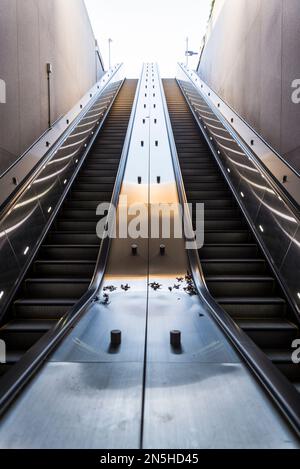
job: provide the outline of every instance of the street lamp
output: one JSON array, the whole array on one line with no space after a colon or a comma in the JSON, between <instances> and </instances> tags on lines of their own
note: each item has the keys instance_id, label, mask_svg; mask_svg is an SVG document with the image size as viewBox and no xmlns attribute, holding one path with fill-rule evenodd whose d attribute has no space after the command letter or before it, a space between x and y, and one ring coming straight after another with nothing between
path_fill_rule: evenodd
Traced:
<instances>
[{"instance_id":1,"label":"street lamp","mask_svg":"<svg viewBox=\"0 0 300 469\"><path fill-rule=\"evenodd\" d=\"M198 53L193 51L189 50L189 39L187 36L186 41L186 49L185 53L186 59L186 65L188 68L188 58L195 55L198 55Z\"/></svg>"}]
</instances>

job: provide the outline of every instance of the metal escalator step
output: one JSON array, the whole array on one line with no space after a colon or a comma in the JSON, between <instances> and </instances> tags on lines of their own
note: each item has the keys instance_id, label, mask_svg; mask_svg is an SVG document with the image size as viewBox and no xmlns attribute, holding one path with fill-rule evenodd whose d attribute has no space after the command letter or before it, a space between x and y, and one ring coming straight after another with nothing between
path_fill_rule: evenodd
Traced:
<instances>
[{"instance_id":1,"label":"metal escalator step","mask_svg":"<svg viewBox=\"0 0 300 469\"><path fill-rule=\"evenodd\" d=\"M74 209L93 210L96 214L96 210L99 205L103 203L109 203L111 199L109 193L105 194L106 193L101 193L101 195L98 200L70 200L70 199L64 202L64 209Z\"/></svg>"},{"instance_id":2,"label":"metal escalator step","mask_svg":"<svg viewBox=\"0 0 300 469\"><path fill-rule=\"evenodd\" d=\"M227 259L231 257L235 258L245 258L249 257L256 258L260 256L260 252L258 246L255 244L212 244L208 244L203 246L199 251L200 258L211 259L217 258L220 259Z\"/></svg>"},{"instance_id":3,"label":"metal escalator step","mask_svg":"<svg viewBox=\"0 0 300 469\"><path fill-rule=\"evenodd\" d=\"M205 243L209 244L213 244L224 243L231 244L244 243L251 242L253 238L251 234L248 230L221 230L215 231L209 230L207 225L205 222Z\"/></svg>"},{"instance_id":4,"label":"metal escalator step","mask_svg":"<svg viewBox=\"0 0 300 469\"><path fill-rule=\"evenodd\" d=\"M14 363L65 314L72 308L89 286L94 272L101 241L96 236L96 225L104 216L96 216L96 208L102 202L110 202L119 165L137 84L136 80L126 80L114 102L111 110L80 170L52 226L51 231L42 245L34 262L8 310L9 321L0 328L0 338L5 340L8 350L8 363L0 366L0 376L12 368Z\"/></svg>"},{"instance_id":5,"label":"metal escalator step","mask_svg":"<svg viewBox=\"0 0 300 469\"><path fill-rule=\"evenodd\" d=\"M65 231L67 232L59 231L54 231L49 233L47 240L50 244L70 244L72 243L84 245L84 244L89 245L97 244L98 241L100 245L101 240L97 236L95 228L93 233L88 232L75 232Z\"/></svg>"},{"instance_id":6,"label":"metal escalator step","mask_svg":"<svg viewBox=\"0 0 300 469\"><path fill-rule=\"evenodd\" d=\"M58 219L55 224L55 228L59 231L66 232L74 232L72 233L83 232L96 233L96 229L98 221L98 220L89 220L85 218L81 220L79 215L78 219ZM99 220L103 217L99 216Z\"/></svg>"},{"instance_id":7,"label":"metal escalator step","mask_svg":"<svg viewBox=\"0 0 300 469\"><path fill-rule=\"evenodd\" d=\"M101 216L96 215L96 210L94 209L74 208L70 208L64 207L64 208L60 213L58 219L58 221L66 221L70 220L72 221L77 220L78 223L81 223L81 219L83 221L89 221L94 220L96 223L103 217Z\"/></svg>"},{"instance_id":8,"label":"metal escalator step","mask_svg":"<svg viewBox=\"0 0 300 469\"><path fill-rule=\"evenodd\" d=\"M298 334L298 329L296 325L287 320L281 319L241 319L239 318L235 320L239 326L247 333L258 346L264 349L269 348L282 348L289 347Z\"/></svg>"},{"instance_id":9,"label":"metal escalator step","mask_svg":"<svg viewBox=\"0 0 300 469\"><path fill-rule=\"evenodd\" d=\"M291 347L284 349L280 350L276 349L268 349L264 351L268 357L280 370L290 381L295 382L300 381L300 368L299 363L294 363L292 360L292 355L295 350Z\"/></svg>"},{"instance_id":10,"label":"metal escalator step","mask_svg":"<svg viewBox=\"0 0 300 469\"><path fill-rule=\"evenodd\" d=\"M115 181L115 177L114 176L112 177L106 177L101 179L106 179L106 181L96 180L97 181L90 180L88 180L92 178L85 178L85 180L84 181L82 177L74 186L74 189L77 191L84 192L82 191L88 192L92 191L94 192L98 192L99 190L100 184L101 186L101 190L102 192L104 188L105 190L106 191L113 191Z\"/></svg>"},{"instance_id":11,"label":"metal escalator step","mask_svg":"<svg viewBox=\"0 0 300 469\"><path fill-rule=\"evenodd\" d=\"M283 318L286 313L286 301L280 297L235 297L230 297L215 297L216 300L224 310L234 318L241 318L245 319L250 318L256 319L261 318Z\"/></svg>"}]
</instances>

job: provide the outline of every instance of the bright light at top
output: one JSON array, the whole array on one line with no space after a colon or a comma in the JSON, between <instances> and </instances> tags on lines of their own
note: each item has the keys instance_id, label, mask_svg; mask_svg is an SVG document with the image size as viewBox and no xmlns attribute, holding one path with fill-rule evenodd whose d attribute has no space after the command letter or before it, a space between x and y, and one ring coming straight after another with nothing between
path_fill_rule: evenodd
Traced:
<instances>
[{"instance_id":1,"label":"bright light at top","mask_svg":"<svg viewBox=\"0 0 300 469\"><path fill-rule=\"evenodd\" d=\"M108 41L111 37L112 64L124 62L127 77L139 77L141 70L142 62L158 62L162 77L175 77L177 62L185 62L186 37L189 36L189 49L199 53L203 37L205 33L212 2L211 0L154 0L150 2L143 0L111 0L107 2L96 0L85 0L92 24L106 68L108 67ZM199 59L199 55L189 58L189 67L196 68Z\"/></svg>"}]
</instances>

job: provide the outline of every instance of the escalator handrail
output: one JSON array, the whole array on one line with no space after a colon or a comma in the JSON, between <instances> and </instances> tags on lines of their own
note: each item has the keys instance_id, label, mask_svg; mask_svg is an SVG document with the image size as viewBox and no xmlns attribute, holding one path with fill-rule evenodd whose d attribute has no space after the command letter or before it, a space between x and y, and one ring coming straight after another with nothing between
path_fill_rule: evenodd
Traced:
<instances>
[{"instance_id":1,"label":"escalator handrail","mask_svg":"<svg viewBox=\"0 0 300 469\"><path fill-rule=\"evenodd\" d=\"M55 326L44 335L0 380L0 416L3 414L11 403L46 360L49 355L89 309L93 303L98 299L96 295L102 283L107 263L110 248L111 240L110 236L103 238L100 246L95 269L92 279L87 291L71 309L71 310L62 317ZM111 201L111 205L117 206L126 166L130 143L132 135L134 121L137 109L138 97L141 85L141 80L140 78L136 91L131 114L125 139ZM86 155L88 154L97 136L97 132L86 150ZM115 213L112 206L109 216Z\"/></svg>"},{"instance_id":2,"label":"escalator handrail","mask_svg":"<svg viewBox=\"0 0 300 469\"><path fill-rule=\"evenodd\" d=\"M54 155L57 150L62 146L63 142L74 130L78 124L85 116L96 102L107 89L113 79L123 66L123 64L117 64L112 71L107 72L70 111L67 115L56 120L52 127L48 129L0 176L1 191L0 204L0 220L5 214L10 211L14 203L26 189L34 180L36 176L43 167ZM34 148L40 155L37 162L29 163L30 155L34 153ZM49 147L47 142L51 140L50 132L54 132L54 138ZM12 181L14 178L18 185L12 188ZM43 144L43 151L39 148ZM55 126L62 127L56 129ZM84 106L81 104L86 101ZM65 123L61 124L62 120Z\"/></svg>"},{"instance_id":3,"label":"escalator handrail","mask_svg":"<svg viewBox=\"0 0 300 469\"><path fill-rule=\"evenodd\" d=\"M200 297L207 307L208 312L221 329L225 334L268 393L295 430L298 435L300 435L300 417L299 394L295 388L281 373L259 348L220 306L211 295L207 287L201 264L199 257L198 250L188 250L189 262L196 288ZM180 203L184 206L187 202L187 198L174 137L166 99L162 83L160 79L161 92L163 99L164 112L172 158L177 187ZM188 213L188 220L185 221L189 223L188 232L192 229L192 220Z\"/></svg>"}]
</instances>

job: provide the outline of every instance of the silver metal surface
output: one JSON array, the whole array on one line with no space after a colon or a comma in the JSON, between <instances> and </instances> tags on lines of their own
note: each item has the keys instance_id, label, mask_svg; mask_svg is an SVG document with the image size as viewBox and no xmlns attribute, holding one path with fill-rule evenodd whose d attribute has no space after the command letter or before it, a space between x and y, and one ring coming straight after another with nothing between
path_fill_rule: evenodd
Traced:
<instances>
[{"instance_id":1,"label":"silver metal surface","mask_svg":"<svg viewBox=\"0 0 300 469\"><path fill-rule=\"evenodd\" d=\"M26 389L20 398L3 419L0 428L0 449L86 449L115 448L139 448L141 410L142 372L142 363L86 363L82 364L70 363L52 363L46 365Z\"/></svg>"},{"instance_id":2,"label":"silver metal surface","mask_svg":"<svg viewBox=\"0 0 300 469\"><path fill-rule=\"evenodd\" d=\"M300 188L299 173L294 169L273 149L231 108L199 77L197 73L187 68L184 64L180 64L180 77L186 76L190 80L206 102L220 113L229 124L232 130L236 132L247 146L254 152L256 156L265 166L277 180L280 185L284 176L287 176L287 182L284 187L287 192L291 195L296 202L300 205Z\"/></svg>"}]
</instances>

